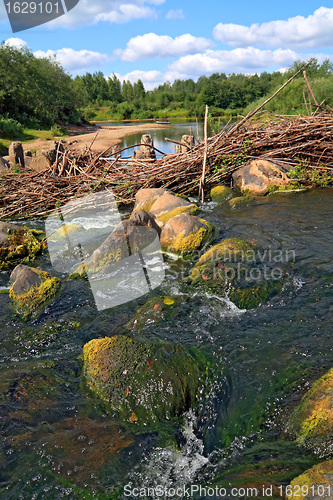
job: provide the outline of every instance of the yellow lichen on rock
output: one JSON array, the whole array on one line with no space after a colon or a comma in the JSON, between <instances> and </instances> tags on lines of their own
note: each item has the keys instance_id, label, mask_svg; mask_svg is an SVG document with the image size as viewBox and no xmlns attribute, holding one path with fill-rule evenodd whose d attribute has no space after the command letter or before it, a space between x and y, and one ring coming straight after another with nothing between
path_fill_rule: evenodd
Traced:
<instances>
[{"instance_id":1,"label":"yellow lichen on rock","mask_svg":"<svg viewBox=\"0 0 333 500\"><path fill-rule=\"evenodd\" d=\"M309 391L303 397L299 405L292 413L286 427L287 432L294 435L299 443L312 448L320 449L322 456L329 452L333 435L333 369L332 369L314 383Z\"/></svg>"},{"instance_id":2,"label":"yellow lichen on rock","mask_svg":"<svg viewBox=\"0 0 333 500\"><path fill-rule=\"evenodd\" d=\"M193 215L197 213L199 209L195 204L191 204L188 206L181 206L174 209L156 218L161 222L166 223L171 219L174 217L183 213L188 213Z\"/></svg>"},{"instance_id":3,"label":"yellow lichen on rock","mask_svg":"<svg viewBox=\"0 0 333 500\"><path fill-rule=\"evenodd\" d=\"M331 498L331 495L325 496L330 492L332 492L333 486L333 482L331 478L333 477L333 460L328 460L313 466L313 467L294 479L286 489L287 497L288 500L305 500L309 498L317 498L317 496L323 498Z\"/></svg>"}]
</instances>

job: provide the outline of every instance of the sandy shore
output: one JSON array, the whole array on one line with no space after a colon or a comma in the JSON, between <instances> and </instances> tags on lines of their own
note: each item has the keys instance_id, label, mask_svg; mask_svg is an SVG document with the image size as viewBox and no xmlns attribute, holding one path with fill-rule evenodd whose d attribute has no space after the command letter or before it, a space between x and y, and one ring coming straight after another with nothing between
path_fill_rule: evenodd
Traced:
<instances>
[{"instance_id":1,"label":"sandy shore","mask_svg":"<svg viewBox=\"0 0 333 500\"><path fill-rule=\"evenodd\" d=\"M145 124L101 127L90 126L84 127L72 127L71 131L71 135L65 137L64 139L71 149L79 151L92 144L91 149L95 152L102 152L107 148L120 143L123 137L133 134L140 133L145 134L154 129L168 128L168 125L160 125L153 123L149 123ZM53 141L38 139L32 142L24 143L24 149L48 149ZM77 133L83 129L86 133Z\"/></svg>"}]
</instances>

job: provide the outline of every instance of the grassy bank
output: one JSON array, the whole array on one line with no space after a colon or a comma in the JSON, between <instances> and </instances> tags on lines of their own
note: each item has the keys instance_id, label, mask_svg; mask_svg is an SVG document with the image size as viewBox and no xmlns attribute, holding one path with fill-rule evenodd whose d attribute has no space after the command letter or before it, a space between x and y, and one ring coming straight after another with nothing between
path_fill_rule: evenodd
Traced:
<instances>
[{"instance_id":1,"label":"grassy bank","mask_svg":"<svg viewBox=\"0 0 333 500\"><path fill-rule=\"evenodd\" d=\"M60 137L64 137L66 131L60 130L61 133L59 135L59 130L52 127L52 129L44 130L29 129L22 127L22 133L18 134L14 134L9 137L4 138L0 135L0 155L4 156L7 155L10 143L14 141L18 141L27 143L35 141L37 139L45 140L49 140L56 139Z\"/></svg>"}]
</instances>

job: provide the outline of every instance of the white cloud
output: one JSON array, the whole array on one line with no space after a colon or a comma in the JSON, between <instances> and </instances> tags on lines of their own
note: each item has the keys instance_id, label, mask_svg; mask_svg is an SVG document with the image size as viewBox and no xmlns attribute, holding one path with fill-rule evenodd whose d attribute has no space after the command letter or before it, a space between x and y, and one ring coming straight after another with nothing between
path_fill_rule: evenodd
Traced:
<instances>
[{"instance_id":1,"label":"white cloud","mask_svg":"<svg viewBox=\"0 0 333 500\"><path fill-rule=\"evenodd\" d=\"M236 47L258 46L291 48L300 49L309 48L332 47L333 43L332 33L333 31L333 8L321 7L308 17L298 16L285 20L279 20L258 24L254 24L249 27L243 25L219 23L214 29L214 37L218 40Z\"/></svg>"},{"instance_id":2,"label":"white cloud","mask_svg":"<svg viewBox=\"0 0 333 500\"><path fill-rule=\"evenodd\" d=\"M86 71L90 68L100 66L110 61L110 56L97 52L86 50L81 50L77 51L70 48L64 48L57 50L47 50L46 52L39 50L33 53L38 58L48 57L54 58L68 71L78 73Z\"/></svg>"},{"instance_id":3,"label":"white cloud","mask_svg":"<svg viewBox=\"0 0 333 500\"><path fill-rule=\"evenodd\" d=\"M182 9L178 9L174 10L172 8L166 15L166 19L171 20L177 20L184 19L184 14Z\"/></svg>"},{"instance_id":4,"label":"white cloud","mask_svg":"<svg viewBox=\"0 0 333 500\"><path fill-rule=\"evenodd\" d=\"M47 24L52 28L60 26L67 28L80 27L86 25L91 25L103 21L113 23L121 24L129 22L133 20L147 18L158 18L158 11L153 7L163 4L165 0L81 0L76 7L65 15Z\"/></svg>"},{"instance_id":5,"label":"white cloud","mask_svg":"<svg viewBox=\"0 0 333 500\"><path fill-rule=\"evenodd\" d=\"M6 45L14 47L19 49L24 48L28 48L27 42L26 42L20 38L16 37L10 37L12 38L8 38L4 43Z\"/></svg>"},{"instance_id":6,"label":"white cloud","mask_svg":"<svg viewBox=\"0 0 333 500\"><path fill-rule=\"evenodd\" d=\"M149 58L158 57L163 58L179 56L181 54L192 54L203 51L212 45L212 43L209 39L195 37L189 34L184 34L173 39L172 37L165 35L158 35L154 33L149 33L144 35L140 35L130 40L127 44L126 50L120 51L122 50L115 51L116 55L120 55L122 60L131 62Z\"/></svg>"},{"instance_id":7,"label":"white cloud","mask_svg":"<svg viewBox=\"0 0 333 500\"><path fill-rule=\"evenodd\" d=\"M119 6L119 8L110 12L97 14L96 21L107 21L119 24L126 23L134 19L154 18L158 17L155 11L149 7L145 6L141 6L130 4L126 4Z\"/></svg>"},{"instance_id":8,"label":"white cloud","mask_svg":"<svg viewBox=\"0 0 333 500\"><path fill-rule=\"evenodd\" d=\"M263 50L251 47L247 48L239 48L228 51L222 50L218 51L208 50L203 53L185 56L176 61L169 66L169 70L187 74L191 76L199 76L205 74L212 74L213 72L238 73L250 73L261 72L274 66L287 66L296 60L300 58L297 53L289 49Z\"/></svg>"},{"instance_id":9,"label":"white cloud","mask_svg":"<svg viewBox=\"0 0 333 500\"><path fill-rule=\"evenodd\" d=\"M132 84L136 82L140 79L143 83L146 90L151 90L166 81L165 75L161 72L157 70L146 71L136 70L133 71L128 73L124 75L119 75L121 74L116 73L117 79L118 77L121 82L129 80Z\"/></svg>"}]
</instances>

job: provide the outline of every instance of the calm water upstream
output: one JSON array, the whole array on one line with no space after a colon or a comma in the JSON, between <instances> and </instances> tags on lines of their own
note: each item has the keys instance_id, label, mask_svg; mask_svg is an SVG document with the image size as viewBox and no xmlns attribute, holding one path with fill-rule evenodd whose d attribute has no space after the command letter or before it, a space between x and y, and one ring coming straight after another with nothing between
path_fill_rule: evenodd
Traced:
<instances>
[{"instance_id":1,"label":"calm water upstream","mask_svg":"<svg viewBox=\"0 0 333 500\"><path fill-rule=\"evenodd\" d=\"M184 296L183 305L168 324L147 325L140 334L200 348L221 361L221 373L217 373L215 386L203 402L197 415L188 413L184 425L164 427L162 433L135 434L113 422L96 400L87 395L82 385L81 374L83 345L91 339L120 333L139 306L147 301L147 296L134 302L97 313L88 282L65 280L61 296L35 321L25 324L13 315L7 293L0 293L1 338L0 361L1 426L0 475L0 496L5 499L126 498L120 489L127 484L136 487L160 486L179 488L191 484L227 484L235 486L262 484L264 480L284 485L320 459L284 439L279 429L284 416L309 384L333 366L333 284L333 190L325 189L308 192L264 197L251 205L234 210L212 203L203 204L203 216L219 226L220 238L235 237L257 239L271 249L295 252L293 286L255 310L241 311L226 298L200 293L189 296L189 291L174 272L180 268L176 261L168 261L169 271L161 289L153 293ZM34 262L36 266L53 272L47 255ZM10 272L1 271L0 289L8 289ZM43 221L23 221L27 226L43 228Z\"/></svg>"},{"instance_id":2,"label":"calm water upstream","mask_svg":"<svg viewBox=\"0 0 333 500\"><path fill-rule=\"evenodd\" d=\"M172 153L175 151L175 145L169 142L165 141L164 137L180 142L182 135L194 135L197 141L199 131L199 139L203 140L203 125L200 121L197 128L196 122L188 121L190 122L173 123L169 126L163 126L162 124L160 129L147 130L147 134L151 135L154 142L154 146L165 154ZM136 144L140 144L142 133L127 136L122 140L121 147L124 148L130 147ZM96 125L108 126L137 125L142 123L137 122L124 124L120 123L118 124L109 122L111 123L100 123ZM136 148L127 150L122 153L123 156L131 156L134 150L140 148ZM157 157L161 156L158 152Z\"/></svg>"}]
</instances>

